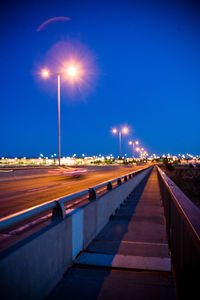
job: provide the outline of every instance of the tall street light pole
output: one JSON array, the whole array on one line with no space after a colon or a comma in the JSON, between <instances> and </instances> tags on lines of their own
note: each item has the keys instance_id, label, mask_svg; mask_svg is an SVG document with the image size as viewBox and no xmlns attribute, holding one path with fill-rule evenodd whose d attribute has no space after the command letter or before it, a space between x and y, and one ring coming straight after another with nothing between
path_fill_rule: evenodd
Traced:
<instances>
[{"instance_id":1,"label":"tall street light pole","mask_svg":"<svg viewBox=\"0 0 200 300\"><path fill-rule=\"evenodd\" d=\"M134 143L131 141L129 141L129 145L132 145L133 157L134 159Z\"/></svg>"},{"instance_id":2,"label":"tall street light pole","mask_svg":"<svg viewBox=\"0 0 200 300\"><path fill-rule=\"evenodd\" d=\"M60 124L60 73L57 74L58 78L58 163L60 167L61 153L61 139Z\"/></svg>"},{"instance_id":3,"label":"tall street light pole","mask_svg":"<svg viewBox=\"0 0 200 300\"><path fill-rule=\"evenodd\" d=\"M119 130L115 128L112 130L112 133L117 134L115 133L119 133L119 157L121 160L122 155L121 148L121 141L122 133L125 134L129 133L128 132L128 128L126 127L124 127L120 130Z\"/></svg>"},{"instance_id":4,"label":"tall street light pole","mask_svg":"<svg viewBox=\"0 0 200 300\"><path fill-rule=\"evenodd\" d=\"M58 164L60 167L61 163L60 165L61 157L61 139L60 122L60 81L61 73L58 73L50 72L47 70L43 70L42 75L44 77L48 77L52 74L56 75L57 76L58 84Z\"/></svg>"},{"instance_id":5,"label":"tall street light pole","mask_svg":"<svg viewBox=\"0 0 200 300\"><path fill-rule=\"evenodd\" d=\"M122 157L121 152L121 131L119 131L119 151L120 157L119 155L120 159Z\"/></svg>"},{"instance_id":6,"label":"tall street light pole","mask_svg":"<svg viewBox=\"0 0 200 300\"><path fill-rule=\"evenodd\" d=\"M51 72L47 70L43 70L42 72L42 76L46 78L50 76L52 74L57 76L58 82L58 164L60 167L61 163L61 137L60 120L60 79L62 74L64 74L64 71L63 73L59 73ZM76 74L77 76L78 70L74 65L73 65L69 65L65 72L71 80L75 79Z\"/></svg>"},{"instance_id":7,"label":"tall street light pole","mask_svg":"<svg viewBox=\"0 0 200 300\"><path fill-rule=\"evenodd\" d=\"M132 145L133 149L133 159L134 157L134 146L139 144L139 142L138 141L134 142L133 141L129 141L129 145Z\"/></svg>"}]
</instances>

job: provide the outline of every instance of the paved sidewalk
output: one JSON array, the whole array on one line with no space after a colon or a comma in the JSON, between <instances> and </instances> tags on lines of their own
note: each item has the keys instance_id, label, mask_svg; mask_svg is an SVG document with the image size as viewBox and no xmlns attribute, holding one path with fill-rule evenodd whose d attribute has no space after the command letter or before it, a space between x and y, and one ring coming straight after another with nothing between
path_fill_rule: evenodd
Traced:
<instances>
[{"instance_id":1,"label":"paved sidewalk","mask_svg":"<svg viewBox=\"0 0 200 300\"><path fill-rule=\"evenodd\" d=\"M168 251L168 246L166 237L163 210L156 170L153 170L146 184L144 183L132 194L95 239L90 244L86 250L81 254L74 265L66 273L61 281L48 297L48 299L148 299L175 299L175 292L173 280L171 274L171 263Z\"/></svg>"}]
</instances>

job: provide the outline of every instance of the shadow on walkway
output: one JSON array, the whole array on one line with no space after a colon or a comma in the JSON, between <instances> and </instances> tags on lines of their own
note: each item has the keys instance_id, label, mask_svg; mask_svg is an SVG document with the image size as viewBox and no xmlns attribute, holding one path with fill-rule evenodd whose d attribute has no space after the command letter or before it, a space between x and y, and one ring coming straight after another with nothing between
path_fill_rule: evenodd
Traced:
<instances>
[{"instance_id":1,"label":"shadow on walkway","mask_svg":"<svg viewBox=\"0 0 200 300\"><path fill-rule=\"evenodd\" d=\"M154 169L151 174L143 180L130 196L125 201L115 215L111 217L108 223L80 256L74 266L67 271L61 281L48 297L48 299L151 299L175 299L174 288L169 265L168 245L166 239L162 205L161 201L157 175Z\"/></svg>"}]
</instances>

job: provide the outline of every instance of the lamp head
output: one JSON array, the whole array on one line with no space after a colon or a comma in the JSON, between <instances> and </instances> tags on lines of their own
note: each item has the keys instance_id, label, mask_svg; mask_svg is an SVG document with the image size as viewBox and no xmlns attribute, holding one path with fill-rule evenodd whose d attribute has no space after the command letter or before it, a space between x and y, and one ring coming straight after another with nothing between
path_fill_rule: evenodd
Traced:
<instances>
[{"instance_id":1,"label":"lamp head","mask_svg":"<svg viewBox=\"0 0 200 300\"><path fill-rule=\"evenodd\" d=\"M41 73L42 77L46 78L49 77L50 73L47 69L43 69Z\"/></svg>"},{"instance_id":2,"label":"lamp head","mask_svg":"<svg viewBox=\"0 0 200 300\"><path fill-rule=\"evenodd\" d=\"M123 127L122 130L123 133L126 134L128 133L128 128L127 127Z\"/></svg>"},{"instance_id":3,"label":"lamp head","mask_svg":"<svg viewBox=\"0 0 200 300\"><path fill-rule=\"evenodd\" d=\"M67 72L68 76L70 76L72 78L76 77L76 76L78 72L78 70L76 66L72 65L71 65L67 68Z\"/></svg>"}]
</instances>

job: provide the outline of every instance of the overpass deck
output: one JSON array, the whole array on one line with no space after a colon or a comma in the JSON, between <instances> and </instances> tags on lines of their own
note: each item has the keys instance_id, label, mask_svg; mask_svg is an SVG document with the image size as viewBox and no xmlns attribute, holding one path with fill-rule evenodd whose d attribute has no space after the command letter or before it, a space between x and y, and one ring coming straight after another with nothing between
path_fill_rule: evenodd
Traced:
<instances>
[{"instance_id":1,"label":"overpass deck","mask_svg":"<svg viewBox=\"0 0 200 300\"><path fill-rule=\"evenodd\" d=\"M99 234L79 256L74 264L65 274L63 278L47 299L153 299L176 299L174 284L171 272L171 262L168 250L164 217L164 213L161 198L157 173L154 168L148 179L135 190Z\"/></svg>"}]
</instances>

